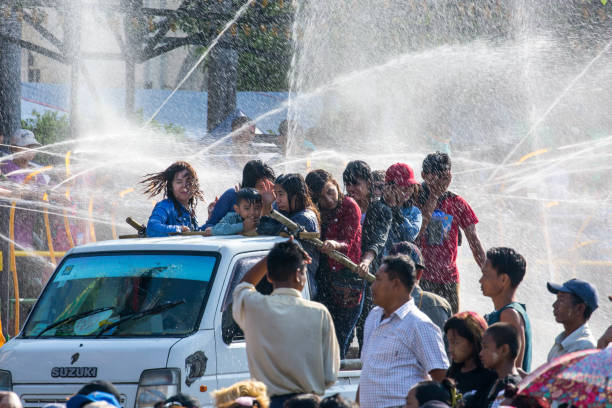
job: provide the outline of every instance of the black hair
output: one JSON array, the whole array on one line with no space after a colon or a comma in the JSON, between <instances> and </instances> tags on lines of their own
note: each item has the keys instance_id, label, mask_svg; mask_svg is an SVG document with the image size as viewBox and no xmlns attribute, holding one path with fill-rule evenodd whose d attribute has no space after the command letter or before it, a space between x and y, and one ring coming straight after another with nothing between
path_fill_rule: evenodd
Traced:
<instances>
[{"instance_id":1,"label":"black hair","mask_svg":"<svg viewBox=\"0 0 612 408\"><path fill-rule=\"evenodd\" d=\"M498 275L505 274L510 278L512 288L516 288L520 284L524 277L526 272L526 262L523 256L516 252L514 249L505 247L496 247L488 250L486 254L487 259L491 262L491 264L496 270Z\"/></svg>"},{"instance_id":2,"label":"black hair","mask_svg":"<svg viewBox=\"0 0 612 408\"><path fill-rule=\"evenodd\" d=\"M384 258L383 263L387 266L385 271L390 279L398 278L409 291L412 291L416 282L416 268L414 263L410 257L406 255L395 255Z\"/></svg>"},{"instance_id":3,"label":"black hair","mask_svg":"<svg viewBox=\"0 0 612 408\"><path fill-rule=\"evenodd\" d=\"M121 401L120 394L117 388L111 383L107 381L101 380L95 380L88 383L81 388L77 393L81 395L88 395L94 392L104 392L113 395L119 402Z\"/></svg>"},{"instance_id":4,"label":"black hair","mask_svg":"<svg viewBox=\"0 0 612 408\"><path fill-rule=\"evenodd\" d=\"M366 181L369 187L372 182L372 172L370 166L364 161L359 160L355 160L348 163L343 173L343 181L345 185L350 184L355 184L359 179Z\"/></svg>"},{"instance_id":5,"label":"black hair","mask_svg":"<svg viewBox=\"0 0 612 408\"><path fill-rule=\"evenodd\" d=\"M387 173L383 170L376 170L372 172L372 181L375 182L385 182L386 174Z\"/></svg>"},{"instance_id":6,"label":"black hair","mask_svg":"<svg viewBox=\"0 0 612 408\"><path fill-rule=\"evenodd\" d=\"M258 181L262 179L269 179L272 183L275 179L275 174L273 169L267 164L260 160L251 160L244 165L243 172L241 187L243 188L247 187L251 188L255 188Z\"/></svg>"},{"instance_id":7,"label":"black hair","mask_svg":"<svg viewBox=\"0 0 612 408\"><path fill-rule=\"evenodd\" d=\"M319 405L319 408L352 408L359 406L354 402L344 399L340 394L336 393L334 395L324 398Z\"/></svg>"},{"instance_id":8,"label":"black hair","mask_svg":"<svg viewBox=\"0 0 612 408\"><path fill-rule=\"evenodd\" d=\"M317 169L310 172L306 175L305 181L310 191L311 197L314 203L317 204L321 193L324 187L327 182L332 182L335 186L338 192L338 206L342 203L343 196L342 191L337 181L333 178L332 174L325 170L321 169Z\"/></svg>"},{"instance_id":9,"label":"black hair","mask_svg":"<svg viewBox=\"0 0 612 408\"><path fill-rule=\"evenodd\" d=\"M476 319L472 317L467 313L464 313L452 316L445 322L443 330L446 336L449 330L455 330L459 336L463 337L473 345L473 351L471 357L479 368L483 367L479 354L482 349L482 339L485 329L480 325ZM458 374L464 363L459 363L451 362L451 366L448 370L448 375L453 378Z\"/></svg>"},{"instance_id":10,"label":"black hair","mask_svg":"<svg viewBox=\"0 0 612 408\"><path fill-rule=\"evenodd\" d=\"M313 394L303 394L301 395L297 395L285 401L282 408L319 408L320 396Z\"/></svg>"},{"instance_id":11,"label":"black hair","mask_svg":"<svg viewBox=\"0 0 612 408\"><path fill-rule=\"evenodd\" d=\"M262 204L262 197L260 193L256 189L252 188L242 188L237 192L236 197L236 205L239 206L242 201L246 201L251 204Z\"/></svg>"},{"instance_id":12,"label":"black hair","mask_svg":"<svg viewBox=\"0 0 612 408\"><path fill-rule=\"evenodd\" d=\"M500 322L489 326L484 335L490 335L498 349L504 345L508 345L510 353L510 357L514 359L518 356L519 348L519 334L516 328L512 324Z\"/></svg>"},{"instance_id":13,"label":"black hair","mask_svg":"<svg viewBox=\"0 0 612 408\"><path fill-rule=\"evenodd\" d=\"M152 198L153 197L163 192L165 197L171 200L178 212L180 205L174 195L172 185L175 175L187 169L189 174L187 182L187 188L192 196L189 201L189 211L192 217L195 217L195 211L198 201L204 201L204 197L199 185L199 181L195 169L188 163L184 161L179 161L174 163L162 172L147 174L141 182L145 187L144 192Z\"/></svg>"},{"instance_id":14,"label":"black hair","mask_svg":"<svg viewBox=\"0 0 612 408\"><path fill-rule=\"evenodd\" d=\"M588 321L594 310L588 305L587 305L585 301L574 293L570 293L570 294L572 298L572 304L575 306L579 304L584 304L584 309L583 316L586 321Z\"/></svg>"},{"instance_id":15,"label":"black hair","mask_svg":"<svg viewBox=\"0 0 612 408\"><path fill-rule=\"evenodd\" d=\"M454 382L451 378L446 378L440 383L433 381L422 381L415 386L415 396L418 401L420 406L430 401L440 401L452 406L454 401L454 395L456 395L456 387Z\"/></svg>"},{"instance_id":16,"label":"black hair","mask_svg":"<svg viewBox=\"0 0 612 408\"><path fill-rule=\"evenodd\" d=\"M422 164L422 172L428 174L438 174L443 173L451 170L451 160L448 154L437 151L434 153L428 154L424 160Z\"/></svg>"},{"instance_id":17,"label":"black hair","mask_svg":"<svg viewBox=\"0 0 612 408\"><path fill-rule=\"evenodd\" d=\"M232 121L231 126L232 132L249 123L251 120L249 117L245 116L238 116Z\"/></svg>"},{"instance_id":18,"label":"black hair","mask_svg":"<svg viewBox=\"0 0 612 408\"><path fill-rule=\"evenodd\" d=\"M295 242L288 241L275 244L267 256L267 266L268 274L273 281L280 282L284 282L288 281L298 268L302 267L304 259L308 256L299 244Z\"/></svg>"},{"instance_id":19,"label":"black hair","mask_svg":"<svg viewBox=\"0 0 612 408\"><path fill-rule=\"evenodd\" d=\"M165 404L172 402L176 402L180 403L183 407L188 408L199 408L200 404L197 399L187 394L183 393L179 393L170 397L165 400Z\"/></svg>"},{"instance_id":20,"label":"black hair","mask_svg":"<svg viewBox=\"0 0 612 408\"><path fill-rule=\"evenodd\" d=\"M314 212L320 225L320 214L317 207L314 204L311 197L309 188L301 174L295 173L281 175L275 180L275 184L283 188L286 192L290 208L290 214L308 209ZM295 197L295 207L291 209L293 198Z\"/></svg>"}]
</instances>

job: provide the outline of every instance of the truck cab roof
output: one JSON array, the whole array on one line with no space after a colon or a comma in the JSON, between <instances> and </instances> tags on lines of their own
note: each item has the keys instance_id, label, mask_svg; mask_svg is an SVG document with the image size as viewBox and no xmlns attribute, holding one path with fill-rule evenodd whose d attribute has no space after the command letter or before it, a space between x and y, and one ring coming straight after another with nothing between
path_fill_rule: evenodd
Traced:
<instances>
[{"instance_id":1,"label":"truck cab roof","mask_svg":"<svg viewBox=\"0 0 612 408\"><path fill-rule=\"evenodd\" d=\"M73 255L86 253L103 252L130 251L148 251L152 250L169 251L209 251L220 252L223 250L234 253L255 251L268 250L276 243L286 241L287 238L276 236L264 236L246 237L239 235L234 235L230 236L214 236L210 237L196 236L178 236L155 238L139 238L104 241L88 244L76 247L70 250L67 255Z\"/></svg>"}]
</instances>

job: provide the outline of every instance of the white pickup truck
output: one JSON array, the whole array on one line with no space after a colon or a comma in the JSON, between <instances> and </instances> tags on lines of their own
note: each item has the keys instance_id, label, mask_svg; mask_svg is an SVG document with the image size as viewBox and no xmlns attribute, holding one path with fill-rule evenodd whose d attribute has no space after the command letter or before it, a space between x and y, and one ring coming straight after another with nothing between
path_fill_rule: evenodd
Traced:
<instances>
[{"instance_id":1,"label":"white pickup truck","mask_svg":"<svg viewBox=\"0 0 612 408\"><path fill-rule=\"evenodd\" d=\"M19 335L0 348L0 389L11 390L19 394L25 408L40 407L47 403L62 402L86 383L95 379L109 380L118 387L124 408L150 408L155 402L178 392L185 392L199 399L203 406L212 406L211 391L250 377L247 363L244 337L231 318L232 291L246 271L266 254L276 242L285 240L279 237L178 237L131 239L96 243L74 248L62 260L38 300ZM360 374L358 361L345 362L337 382L328 393L340 393L349 398L354 399ZM304 288L304 296L309 297L308 288Z\"/></svg>"}]
</instances>

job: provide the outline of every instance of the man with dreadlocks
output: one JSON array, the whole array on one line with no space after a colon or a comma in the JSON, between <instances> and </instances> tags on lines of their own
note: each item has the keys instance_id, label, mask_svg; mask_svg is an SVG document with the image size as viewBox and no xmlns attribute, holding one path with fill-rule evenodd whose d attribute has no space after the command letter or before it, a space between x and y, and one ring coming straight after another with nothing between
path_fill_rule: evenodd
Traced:
<instances>
[{"instance_id":1,"label":"man with dreadlocks","mask_svg":"<svg viewBox=\"0 0 612 408\"><path fill-rule=\"evenodd\" d=\"M203 194L200 190L198 178L194 169L188 162L180 161L174 163L162 172L147 175L142 182L145 186L145 191L151 198L163 192L165 199L157 203L148 221L146 232L148 237L158 237L167 236L173 233L178 233L198 229L197 221L195 215L195 208L198 202L204 200Z\"/></svg>"}]
</instances>

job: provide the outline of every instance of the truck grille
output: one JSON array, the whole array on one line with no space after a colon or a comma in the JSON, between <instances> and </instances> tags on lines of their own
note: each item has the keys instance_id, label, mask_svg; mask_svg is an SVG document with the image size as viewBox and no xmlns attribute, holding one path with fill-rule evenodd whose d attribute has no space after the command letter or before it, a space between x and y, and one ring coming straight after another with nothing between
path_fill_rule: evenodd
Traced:
<instances>
[{"instance_id":1,"label":"truck grille","mask_svg":"<svg viewBox=\"0 0 612 408\"><path fill-rule=\"evenodd\" d=\"M23 395L22 398L23 408L40 408L47 404L65 404L71 395L52 394L38 395L28 395ZM124 407L127 400L126 395L122 394L120 396L120 402Z\"/></svg>"},{"instance_id":2,"label":"truck grille","mask_svg":"<svg viewBox=\"0 0 612 408\"><path fill-rule=\"evenodd\" d=\"M65 404L70 395L22 395L22 400L24 408L38 408L43 406L47 404Z\"/></svg>"}]
</instances>

